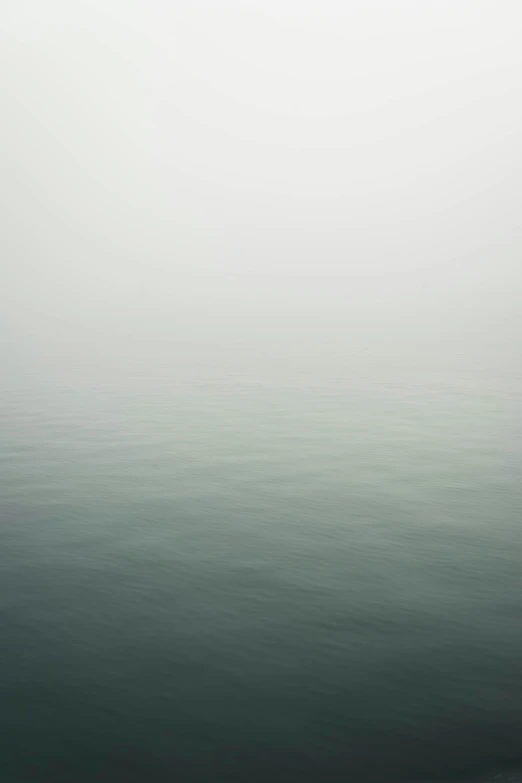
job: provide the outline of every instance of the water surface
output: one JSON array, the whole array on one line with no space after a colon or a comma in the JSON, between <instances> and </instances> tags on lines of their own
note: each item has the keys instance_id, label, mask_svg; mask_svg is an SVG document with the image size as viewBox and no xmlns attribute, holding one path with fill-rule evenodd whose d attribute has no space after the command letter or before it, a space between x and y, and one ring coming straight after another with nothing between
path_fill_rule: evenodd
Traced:
<instances>
[{"instance_id":1,"label":"water surface","mask_svg":"<svg viewBox=\"0 0 522 783\"><path fill-rule=\"evenodd\" d=\"M1 543L0 606L2 781L45 781L376 781L522 781L522 605L520 600L522 549L520 528L522 448L517 430L521 384L512 374L408 372L250 372L216 366L156 372L104 373L14 368L3 380L0 457Z\"/></svg>"}]
</instances>

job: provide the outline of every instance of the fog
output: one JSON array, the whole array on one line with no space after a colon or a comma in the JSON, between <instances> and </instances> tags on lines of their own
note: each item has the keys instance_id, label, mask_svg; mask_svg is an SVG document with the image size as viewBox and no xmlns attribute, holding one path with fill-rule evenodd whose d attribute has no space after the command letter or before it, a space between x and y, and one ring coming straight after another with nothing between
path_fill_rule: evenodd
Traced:
<instances>
[{"instance_id":1,"label":"fog","mask_svg":"<svg viewBox=\"0 0 522 783\"><path fill-rule=\"evenodd\" d=\"M2 352L11 358L32 356L151 357L267 357L300 362L312 358L388 357L403 362L443 360L516 366L521 334L520 209L522 162L520 153L522 60L520 41L521 6L517 0L207 0L3 0L1 12L2 168Z\"/></svg>"}]
</instances>

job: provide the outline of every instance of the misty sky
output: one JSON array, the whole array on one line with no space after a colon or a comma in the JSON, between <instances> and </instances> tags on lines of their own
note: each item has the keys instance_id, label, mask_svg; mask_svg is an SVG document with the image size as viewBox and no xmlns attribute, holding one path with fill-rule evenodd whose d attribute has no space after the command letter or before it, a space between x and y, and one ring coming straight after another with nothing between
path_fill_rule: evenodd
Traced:
<instances>
[{"instance_id":1,"label":"misty sky","mask_svg":"<svg viewBox=\"0 0 522 783\"><path fill-rule=\"evenodd\" d=\"M187 345L201 340L310 346L320 352L329 345L397 346L504 354L515 363L520 342L521 262L522 5L516 0L24 0L3 0L1 9L2 171L2 328L12 349L22 337L42 345L107 337Z\"/></svg>"}]
</instances>

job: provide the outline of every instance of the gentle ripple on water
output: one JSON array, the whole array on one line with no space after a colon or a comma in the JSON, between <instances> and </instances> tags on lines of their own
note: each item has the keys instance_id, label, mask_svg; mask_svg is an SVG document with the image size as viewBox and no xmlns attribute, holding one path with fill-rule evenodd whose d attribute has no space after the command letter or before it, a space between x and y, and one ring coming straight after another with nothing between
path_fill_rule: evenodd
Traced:
<instances>
[{"instance_id":1,"label":"gentle ripple on water","mask_svg":"<svg viewBox=\"0 0 522 783\"><path fill-rule=\"evenodd\" d=\"M446 780L460 777L482 783L518 783L522 720L520 564L521 451L515 428L520 398L517 383L349 381L339 378L277 384L237 378L98 386L79 383L10 385L3 393L0 487L2 505L0 597L3 716L5 780L266 780Z\"/></svg>"}]
</instances>

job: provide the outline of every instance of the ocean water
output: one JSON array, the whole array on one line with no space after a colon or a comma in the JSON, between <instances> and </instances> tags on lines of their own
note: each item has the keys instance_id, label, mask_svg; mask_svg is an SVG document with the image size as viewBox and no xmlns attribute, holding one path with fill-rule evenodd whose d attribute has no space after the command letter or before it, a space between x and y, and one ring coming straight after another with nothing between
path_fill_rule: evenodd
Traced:
<instances>
[{"instance_id":1,"label":"ocean water","mask_svg":"<svg viewBox=\"0 0 522 783\"><path fill-rule=\"evenodd\" d=\"M107 781L301 781L333 782L522 781L522 447L519 430L521 380L510 373L328 371L208 369L92 373L18 366L7 371L1 385L0 494L0 656L1 728L0 781L12 783Z\"/></svg>"}]
</instances>

